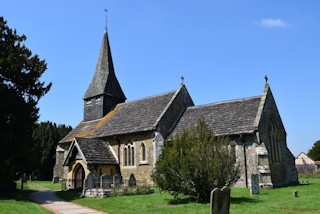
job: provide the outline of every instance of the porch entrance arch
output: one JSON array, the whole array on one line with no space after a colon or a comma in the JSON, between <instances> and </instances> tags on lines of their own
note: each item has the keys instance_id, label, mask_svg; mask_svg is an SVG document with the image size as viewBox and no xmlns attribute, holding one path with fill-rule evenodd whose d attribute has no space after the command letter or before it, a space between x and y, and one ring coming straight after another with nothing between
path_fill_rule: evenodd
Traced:
<instances>
[{"instance_id":1,"label":"porch entrance arch","mask_svg":"<svg viewBox=\"0 0 320 214\"><path fill-rule=\"evenodd\" d=\"M85 174L83 166L80 163L77 169L76 168L75 177L75 186L76 190L78 188L83 188L83 183L85 176Z\"/></svg>"}]
</instances>

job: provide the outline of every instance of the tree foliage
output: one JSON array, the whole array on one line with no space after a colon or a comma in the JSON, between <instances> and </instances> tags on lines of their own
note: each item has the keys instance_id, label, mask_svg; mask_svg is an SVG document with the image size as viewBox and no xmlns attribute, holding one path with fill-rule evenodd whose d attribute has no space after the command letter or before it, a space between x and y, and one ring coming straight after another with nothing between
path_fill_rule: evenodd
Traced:
<instances>
[{"instance_id":1,"label":"tree foliage","mask_svg":"<svg viewBox=\"0 0 320 214\"><path fill-rule=\"evenodd\" d=\"M42 122L34 129L33 134L34 146L33 148L34 152L33 152L35 160L34 159L35 164L34 165L36 168L34 172L36 179L45 180L51 180L53 176L53 168L55 164L55 158L57 143L66 135L72 130L72 126L58 125L58 127L55 123L49 122Z\"/></svg>"},{"instance_id":2,"label":"tree foliage","mask_svg":"<svg viewBox=\"0 0 320 214\"><path fill-rule=\"evenodd\" d=\"M20 36L13 30L9 27L3 17L0 17L0 107L0 134L1 138L0 163L0 189L6 187L23 172L27 171L31 168L30 162L32 143L32 133L33 127L38 118L38 111L37 104L40 98L48 92L51 86L51 83L45 86L45 82L40 81L40 77L46 71L46 64L44 60L40 60L37 55L32 55L32 52L22 44L26 39L25 35Z\"/></svg>"},{"instance_id":3,"label":"tree foliage","mask_svg":"<svg viewBox=\"0 0 320 214\"><path fill-rule=\"evenodd\" d=\"M221 188L225 186L230 187L238 180L240 171L236 161L234 146L230 144L229 139L225 137L216 137L204 121L204 119L200 119L197 125L194 129L186 130L180 136L178 135L165 142L165 145L158 159L152 175L152 178L156 185L162 189L167 191L176 197L180 194L188 195L194 197L200 201L208 201L210 197L210 191L215 188Z\"/></svg>"},{"instance_id":4,"label":"tree foliage","mask_svg":"<svg viewBox=\"0 0 320 214\"><path fill-rule=\"evenodd\" d=\"M316 141L313 146L308 152L308 156L310 157L315 161L320 161L320 140L318 141Z\"/></svg>"}]
</instances>

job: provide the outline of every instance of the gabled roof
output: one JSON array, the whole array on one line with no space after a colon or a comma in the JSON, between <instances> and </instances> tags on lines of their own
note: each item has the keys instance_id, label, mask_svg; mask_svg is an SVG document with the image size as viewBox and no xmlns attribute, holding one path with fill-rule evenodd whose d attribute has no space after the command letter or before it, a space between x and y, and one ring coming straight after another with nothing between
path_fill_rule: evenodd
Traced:
<instances>
[{"instance_id":1,"label":"gabled roof","mask_svg":"<svg viewBox=\"0 0 320 214\"><path fill-rule=\"evenodd\" d=\"M217 135L229 135L240 134L253 133L255 130L254 124L257 114L259 105L261 100L261 96L256 96L258 97L253 97L240 99L221 102L214 103L200 106L188 107L175 128L172 134L174 135L178 134L182 134L184 129L194 128L197 124L198 120L203 117L208 125L214 132Z\"/></svg>"},{"instance_id":2,"label":"gabled roof","mask_svg":"<svg viewBox=\"0 0 320 214\"><path fill-rule=\"evenodd\" d=\"M100 52L94 76L83 98L83 99L87 99L93 97L104 94L109 96L116 97L121 99L126 100L125 96L115 75L112 58L110 48L107 30L105 30Z\"/></svg>"},{"instance_id":3,"label":"gabled roof","mask_svg":"<svg viewBox=\"0 0 320 214\"><path fill-rule=\"evenodd\" d=\"M118 161L109 147L104 141L100 139L89 138L74 138L67 155L65 160L64 161L63 165L68 165L71 160L72 162L72 159L77 157L77 158L81 157L82 160L87 164L118 164Z\"/></svg>"},{"instance_id":4,"label":"gabled roof","mask_svg":"<svg viewBox=\"0 0 320 214\"><path fill-rule=\"evenodd\" d=\"M124 103L119 104L103 118L98 120L90 121L86 122L82 122L58 143L68 142L72 141L73 137L94 138L101 137L105 137L117 135L147 131L153 130L163 113L167 108L167 106L171 104L170 100L174 99L174 98L177 93L177 91L181 90L182 86L177 90L166 93L132 101Z\"/></svg>"}]
</instances>

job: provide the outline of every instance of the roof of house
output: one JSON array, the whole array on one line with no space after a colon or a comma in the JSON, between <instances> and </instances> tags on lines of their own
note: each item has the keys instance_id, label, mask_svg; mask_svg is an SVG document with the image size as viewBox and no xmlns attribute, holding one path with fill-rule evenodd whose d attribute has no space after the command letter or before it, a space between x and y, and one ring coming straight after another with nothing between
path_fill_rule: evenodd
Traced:
<instances>
[{"instance_id":1,"label":"roof of house","mask_svg":"<svg viewBox=\"0 0 320 214\"><path fill-rule=\"evenodd\" d=\"M153 129L155 124L162 113L166 108L170 101L174 96L177 91L170 92L141 99L119 104L103 118L98 120L90 121L85 122L83 121L75 128L62 139L59 143L68 142L72 141L73 137L91 138L98 137L104 137L139 132L148 131Z\"/></svg>"},{"instance_id":2,"label":"roof of house","mask_svg":"<svg viewBox=\"0 0 320 214\"><path fill-rule=\"evenodd\" d=\"M171 135L182 134L184 129L194 128L197 124L198 120L203 117L208 125L214 132L217 135L228 135L241 134L252 133L255 131L254 124L257 114L259 105L261 100L261 95L256 97L252 97L209 104L205 105L189 107L187 109L174 129Z\"/></svg>"},{"instance_id":3,"label":"roof of house","mask_svg":"<svg viewBox=\"0 0 320 214\"><path fill-rule=\"evenodd\" d=\"M87 138L75 138L81 150L81 151L85 158L85 161L89 164L118 164L117 160L114 155L110 150L108 145L102 140L101 139Z\"/></svg>"},{"instance_id":4,"label":"roof of house","mask_svg":"<svg viewBox=\"0 0 320 214\"><path fill-rule=\"evenodd\" d=\"M107 30L105 30L100 52L98 59L94 76L83 98L83 99L87 99L93 97L104 94L110 96L116 97L121 99L126 100L126 98L117 79L115 75L112 58L110 48Z\"/></svg>"}]
</instances>

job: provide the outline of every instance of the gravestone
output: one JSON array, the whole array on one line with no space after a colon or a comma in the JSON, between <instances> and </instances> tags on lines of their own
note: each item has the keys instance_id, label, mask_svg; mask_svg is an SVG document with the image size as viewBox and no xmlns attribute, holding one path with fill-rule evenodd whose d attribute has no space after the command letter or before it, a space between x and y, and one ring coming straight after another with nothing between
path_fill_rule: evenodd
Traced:
<instances>
[{"instance_id":1,"label":"gravestone","mask_svg":"<svg viewBox=\"0 0 320 214\"><path fill-rule=\"evenodd\" d=\"M85 181L84 184L86 188L87 189L95 187L94 186L94 179L92 173L89 173L87 177L84 181Z\"/></svg>"},{"instance_id":2,"label":"gravestone","mask_svg":"<svg viewBox=\"0 0 320 214\"><path fill-rule=\"evenodd\" d=\"M112 184L111 178L112 177L106 174L105 174L101 176L100 179L100 187L104 188L109 187L111 187L111 182Z\"/></svg>"},{"instance_id":3,"label":"gravestone","mask_svg":"<svg viewBox=\"0 0 320 214\"><path fill-rule=\"evenodd\" d=\"M133 174L131 174L129 180L129 184L128 182L129 187L137 186L136 185L136 180Z\"/></svg>"},{"instance_id":4,"label":"gravestone","mask_svg":"<svg viewBox=\"0 0 320 214\"><path fill-rule=\"evenodd\" d=\"M122 176L120 174L116 174L114 177L114 186L121 185L122 183Z\"/></svg>"},{"instance_id":5,"label":"gravestone","mask_svg":"<svg viewBox=\"0 0 320 214\"><path fill-rule=\"evenodd\" d=\"M253 174L251 175L251 179L250 194L252 195L256 195L260 194L259 183L259 174Z\"/></svg>"},{"instance_id":6,"label":"gravestone","mask_svg":"<svg viewBox=\"0 0 320 214\"><path fill-rule=\"evenodd\" d=\"M226 187L225 187L221 189L215 188L215 189L211 191L210 198L210 214L229 214L230 208L230 189Z\"/></svg>"},{"instance_id":7,"label":"gravestone","mask_svg":"<svg viewBox=\"0 0 320 214\"><path fill-rule=\"evenodd\" d=\"M293 196L296 197L298 197L298 191L296 190L293 191Z\"/></svg>"},{"instance_id":8,"label":"gravestone","mask_svg":"<svg viewBox=\"0 0 320 214\"><path fill-rule=\"evenodd\" d=\"M52 183L54 184L59 182L59 177L53 177ZM30 175L30 180L33 181L32 179L32 175Z\"/></svg>"}]
</instances>

